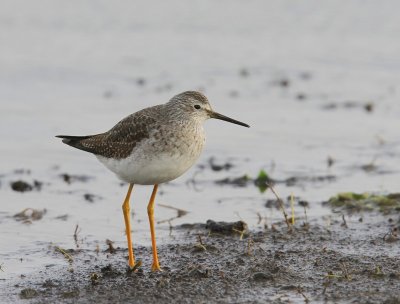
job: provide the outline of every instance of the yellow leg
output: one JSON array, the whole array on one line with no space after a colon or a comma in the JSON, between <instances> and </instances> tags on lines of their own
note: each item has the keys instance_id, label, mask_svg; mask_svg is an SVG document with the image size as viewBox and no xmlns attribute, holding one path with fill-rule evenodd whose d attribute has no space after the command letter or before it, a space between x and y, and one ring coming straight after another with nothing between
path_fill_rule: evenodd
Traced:
<instances>
[{"instance_id":1,"label":"yellow leg","mask_svg":"<svg viewBox=\"0 0 400 304\"><path fill-rule=\"evenodd\" d=\"M135 261L132 243L131 235L130 214L130 198L133 186L133 184L130 184L128 190L126 197L122 206L125 223L126 229L126 233L128 245L129 259L129 265L132 269L135 265Z\"/></svg>"},{"instance_id":2,"label":"yellow leg","mask_svg":"<svg viewBox=\"0 0 400 304\"><path fill-rule=\"evenodd\" d=\"M151 234L152 246L153 258L152 271L162 271L159 264L157 252L156 240L155 236L154 217L154 205L156 193L157 193L158 185L154 185L154 186L152 194L147 208L150 225Z\"/></svg>"}]
</instances>

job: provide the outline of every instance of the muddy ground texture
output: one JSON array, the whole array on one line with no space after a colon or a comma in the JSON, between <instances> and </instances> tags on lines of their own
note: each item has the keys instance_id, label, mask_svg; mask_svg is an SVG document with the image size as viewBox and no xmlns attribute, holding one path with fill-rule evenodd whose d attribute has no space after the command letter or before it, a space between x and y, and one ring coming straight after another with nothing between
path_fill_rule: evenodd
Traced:
<instances>
[{"instance_id":1,"label":"muddy ground texture","mask_svg":"<svg viewBox=\"0 0 400 304\"><path fill-rule=\"evenodd\" d=\"M271 303L333 302L338 303L400 303L400 265L399 261L400 193L376 194L346 192L338 194L320 203L331 211L329 216L307 219L307 212L311 205L303 198L268 199L264 207L277 210L281 219L273 221L259 215L258 229L249 229L245 222L222 223L210 220L205 223L171 226L171 239L158 247L160 261L163 271L154 273L150 271L152 259L151 248L134 245L138 266L133 271L127 268L127 248L115 248L111 240L102 240L90 243L80 236L77 228L74 235L76 244L75 248L61 248L53 244L37 249L40 254L59 261L40 268L15 280L5 283L7 302L49 303ZM264 171L256 179L242 178L220 181L219 183L240 187L254 184L261 192L270 191L268 185L280 182L268 177ZM23 223L30 223L41 219L45 211L28 208L14 215L14 219ZM29 183L19 180L9 184L15 192L40 191L43 182ZM297 213L295 219L290 217L291 203L304 209L304 215ZM63 180L68 183L75 177L63 174Z\"/></svg>"},{"instance_id":2,"label":"muddy ground texture","mask_svg":"<svg viewBox=\"0 0 400 304\"><path fill-rule=\"evenodd\" d=\"M202 303L210 302L223 303L264 303L309 302L400 303L400 274L398 229L400 225L399 215L383 215L375 210L366 214L340 214L322 224L307 222L305 218L297 219L297 223L288 226L285 221L268 224L261 231L247 231L245 223L217 223L210 221L205 224L187 224L173 228L174 235L178 237L170 244L158 246L160 261L163 272L151 273L151 247L135 247L136 258L141 261L141 266L134 271L129 271L126 266L127 248L114 248L110 242L101 248L85 249L63 249L52 246L43 249L47 254L59 257L62 262L58 265L51 265L23 278L12 289L11 298L25 299L32 303Z\"/></svg>"}]
</instances>

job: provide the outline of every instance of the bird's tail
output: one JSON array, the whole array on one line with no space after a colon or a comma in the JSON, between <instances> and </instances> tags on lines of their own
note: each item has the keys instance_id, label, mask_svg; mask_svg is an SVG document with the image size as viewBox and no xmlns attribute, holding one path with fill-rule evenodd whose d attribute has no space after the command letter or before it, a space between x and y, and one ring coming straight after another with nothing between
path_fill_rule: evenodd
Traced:
<instances>
[{"instance_id":1,"label":"bird's tail","mask_svg":"<svg viewBox=\"0 0 400 304\"><path fill-rule=\"evenodd\" d=\"M62 138L62 142L75 148L89 152L93 152L87 147L85 147L85 144L81 142L83 141L91 138L96 135L80 136L79 136L60 135L55 136L58 138Z\"/></svg>"},{"instance_id":2,"label":"bird's tail","mask_svg":"<svg viewBox=\"0 0 400 304\"><path fill-rule=\"evenodd\" d=\"M63 139L62 142L69 145L73 146L73 144L81 141L82 140L87 139L93 136L94 135L84 136L76 136L60 135L55 136L58 138L62 138Z\"/></svg>"}]
</instances>

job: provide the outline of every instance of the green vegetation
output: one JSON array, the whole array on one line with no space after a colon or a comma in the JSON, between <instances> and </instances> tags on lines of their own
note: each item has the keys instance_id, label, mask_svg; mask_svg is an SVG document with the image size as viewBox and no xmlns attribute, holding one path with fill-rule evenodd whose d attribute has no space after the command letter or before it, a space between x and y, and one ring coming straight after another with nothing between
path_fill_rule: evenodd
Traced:
<instances>
[{"instance_id":1,"label":"green vegetation","mask_svg":"<svg viewBox=\"0 0 400 304\"><path fill-rule=\"evenodd\" d=\"M395 211L400 212L400 193L393 193L385 195L381 195L366 193L362 193L362 194L350 192L346 192L344 193L340 193L333 197L328 200L328 204L334 207L342 207L351 210L359 211L362 210L378 210L381 212L386 214Z\"/></svg>"},{"instance_id":2,"label":"green vegetation","mask_svg":"<svg viewBox=\"0 0 400 304\"><path fill-rule=\"evenodd\" d=\"M269 184L271 181L271 179L265 170L261 169L257 177L254 181L255 185L258 187L260 192L263 193L267 190L268 186L268 182Z\"/></svg>"}]
</instances>

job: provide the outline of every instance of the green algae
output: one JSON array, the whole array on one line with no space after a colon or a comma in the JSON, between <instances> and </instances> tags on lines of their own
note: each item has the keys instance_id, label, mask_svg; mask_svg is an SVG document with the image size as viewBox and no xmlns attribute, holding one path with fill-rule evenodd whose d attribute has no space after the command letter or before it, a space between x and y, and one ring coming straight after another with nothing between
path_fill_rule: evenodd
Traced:
<instances>
[{"instance_id":1,"label":"green algae","mask_svg":"<svg viewBox=\"0 0 400 304\"><path fill-rule=\"evenodd\" d=\"M377 210L383 213L387 214L393 212L400 212L400 193L393 193L384 195L365 193L343 192L345 193L340 193L333 197L328 200L328 204L334 207L342 207L349 210L359 211L364 210L371 210L369 211Z\"/></svg>"}]
</instances>

